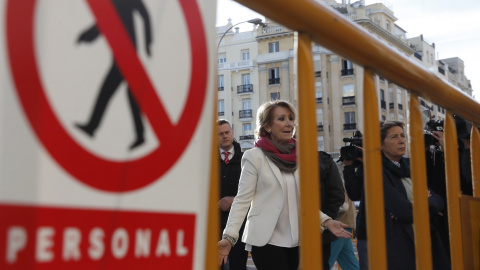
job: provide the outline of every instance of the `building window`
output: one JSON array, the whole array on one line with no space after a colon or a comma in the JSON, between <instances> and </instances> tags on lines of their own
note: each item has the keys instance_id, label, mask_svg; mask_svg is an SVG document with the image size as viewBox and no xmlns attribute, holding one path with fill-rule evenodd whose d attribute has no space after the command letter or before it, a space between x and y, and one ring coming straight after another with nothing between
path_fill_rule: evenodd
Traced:
<instances>
[{"instance_id":1,"label":"building window","mask_svg":"<svg viewBox=\"0 0 480 270\"><path fill-rule=\"evenodd\" d=\"M322 94L321 90L319 91L317 91L316 94L316 103L322 103Z\"/></svg>"},{"instance_id":2,"label":"building window","mask_svg":"<svg viewBox=\"0 0 480 270\"><path fill-rule=\"evenodd\" d=\"M389 91L388 95L389 93L389 108L392 109L394 108L394 93L393 88L389 88L388 92Z\"/></svg>"},{"instance_id":3,"label":"building window","mask_svg":"<svg viewBox=\"0 0 480 270\"><path fill-rule=\"evenodd\" d=\"M386 92L382 89L380 89L380 99L381 107L382 109L386 109L385 93Z\"/></svg>"},{"instance_id":4,"label":"building window","mask_svg":"<svg viewBox=\"0 0 480 270\"><path fill-rule=\"evenodd\" d=\"M345 119L344 130L349 130L356 129L355 112L346 112L344 113Z\"/></svg>"},{"instance_id":5,"label":"building window","mask_svg":"<svg viewBox=\"0 0 480 270\"><path fill-rule=\"evenodd\" d=\"M280 92L272 92L274 93L270 93L270 99L273 100L279 100L280 98Z\"/></svg>"},{"instance_id":6,"label":"building window","mask_svg":"<svg viewBox=\"0 0 480 270\"><path fill-rule=\"evenodd\" d=\"M348 85L343 85L343 91L342 104L345 105L350 105L355 104L354 85L352 84L346 84Z\"/></svg>"},{"instance_id":7,"label":"building window","mask_svg":"<svg viewBox=\"0 0 480 270\"><path fill-rule=\"evenodd\" d=\"M242 101L242 108L245 110L250 110L251 108L251 101L250 99L246 99Z\"/></svg>"},{"instance_id":8,"label":"building window","mask_svg":"<svg viewBox=\"0 0 480 270\"><path fill-rule=\"evenodd\" d=\"M342 66L341 75L344 76L348 75L352 75L354 74L353 65L349 60L343 59L342 62Z\"/></svg>"},{"instance_id":9,"label":"building window","mask_svg":"<svg viewBox=\"0 0 480 270\"><path fill-rule=\"evenodd\" d=\"M269 71L269 85L275 84L279 84L280 82L279 73L279 69L278 67L276 68L270 68Z\"/></svg>"},{"instance_id":10,"label":"building window","mask_svg":"<svg viewBox=\"0 0 480 270\"><path fill-rule=\"evenodd\" d=\"M314 62L314 66L315 76L317 77L321 77L321 61L319 60L315 61Z\"/></svg>"},{"instance_id":11,"label":"building window","mask_svg":"<svg viewBox=\"0 0 480 270\"><path fill-rule=\"evenodd\" d=\"M316 150L320 151L324 151L324 138L323 136L319 136L318 138L317 136L317 145L318 149Z\"/></svg>"},{"instance_id":12,"label":"building window","mask_svg":"<svg viewBox=\"0 0 480 270\"><path fill-rule=\"evenodd\" d=\"M402 90L398 89L397 90L397 102L398 104L402 104Z\"/></svg>"},{"instance_id":13,"label":"building window","mask_svg":"<svg viewBox=\"0 0 480 270\"><path fill-rule=\"evenodd\" d=\"M273 42L269 43L269 53L272 53L279 52L279 42Z\"/></svg>"},{"instance_id":14,"label":"building window","mask_svg":"<svg viewBox=\"0 0 480 270\"><path fill-rule=\"evenodd\" d=\"M387 20L386 23L386 29L389 31L391 31L391 24L389 20Z\"/></svg>"},{"instance_id":15,"label":"building window","mask_svg":"<svg viewBox=\"0 0 480 270\"><path fill-rule=\"evenodd\" d=\"M219 53L218 63L226 63L226 53L221 53L220 55Z\"/></svg>"},{"instance_id":16,"label":"building window","mask_svg":"<svg viewBox=\"0 0 480 270\"><path fill-rule=\"evenodd\" d=\"M316 99L316 103L322 103L322 83L320 82L315 82Z\"/></svg>"},{"instance_id":17,"label":"building window","mask_svg":"<svg viewBox=\"0 0 480 270\"><path fill-rule=\"evenodd\" d=\"M245 123L247 124L243 124L243 135L251 135L252 133L252 128L251 123Z\"/></svg>"},{"instance_id":18,"label":"building window","mask_svg":"<svg viewBox=\"0 0 480 270\"><path fill-rule=\"evenodd\" d=\"M225 112L224 114L224 100L219 100L218 103L218 116L224 116Z\"/></svg>"},{"instance_id":19,"label":"building window","mask_svg":"<svg viewBox=\"0 0 480 270\"><path fill-rule=\"evenodd\" d=\"M354 96L354 84L345 84L347 85L343 85L342 90L343 88L343 97Z\"/></svg>"},{"instance_id":20,"label":"building window","mask_svg":"<svg viewBox=\"0 0 480 270\"><path fill-rule=\"evenodd\" d=\"M218 91L223 91L224 89L224 75L218 75Z\"/></svg>"},{"instance_id":21,"label":"building window","mask_svg":"<svg viewBox=\"0 0 480 270\"><path fill-rule=\"evenodd\" d=\"M242 50L242 56L241 56L243 61L250 60L250 58L249 51L247 50Z\"/></svg>"},{"instance_id":22,"label":"building window","mask_svg":"<svg viewBox=\"0 0 480 270\"><path fill-rule=\"evenodd\" d=\"M317 109L316 111L316 115L317 125L322 125L323 127L323 109Z\"/></svg>"},{"instance_id":23,"label":"building window","mask_svg":"<svg viewBox=\"0 0 480 270\"><path fill-rule=\"evenodd\" d=\"M242 100L242 110L240 110L239 114L239 118L250 118L252 117L251 100L249 99L246 99Z\"/></svg>"},{"instance_id":24,"label":"building window","mask_svg":"<svg viewBox=\"0 0 480 270\"><path fill-rule=\"evenodd\" d=\"M250 74L248 73L246 74L242 74L242 85L249 85L250 83Z\"/></svg>"}]
</instances>

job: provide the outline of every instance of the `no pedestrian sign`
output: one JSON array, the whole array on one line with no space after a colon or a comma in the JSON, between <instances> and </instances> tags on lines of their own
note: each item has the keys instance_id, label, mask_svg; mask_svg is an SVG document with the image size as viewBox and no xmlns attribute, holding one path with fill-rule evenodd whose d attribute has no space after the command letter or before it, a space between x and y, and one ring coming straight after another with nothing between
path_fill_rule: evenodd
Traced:
<instances>
[{"instance_id":1,"label":"no pedestrian sign","mask_svg":"<svg viewBox=\"0 0 480 270\"><path fill-rule=\"evenodd\" d=\"M203 266L203 235L205 230L209 174L209 165L199 162L209 160L213 98L211 44L215 34L214 23L216 6L214 1L190 0L157 1L153 0L80 0L74 1L0 0L0 13L5 14L0 31L0 59L7 59L0 63L1 111L0 116L3 133L0 139L0 218L0 269L46 268L51 269L125 269L140 268L196 269Z\"/></svg>"}]
</instances>

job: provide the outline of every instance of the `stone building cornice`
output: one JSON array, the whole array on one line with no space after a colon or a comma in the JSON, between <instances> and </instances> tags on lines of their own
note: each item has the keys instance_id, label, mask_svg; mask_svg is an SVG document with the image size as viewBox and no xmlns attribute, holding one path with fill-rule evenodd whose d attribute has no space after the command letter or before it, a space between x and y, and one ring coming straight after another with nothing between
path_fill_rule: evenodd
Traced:
<instances>
[{"instance_id":1,"label":"stone building cornice","mask_svg":"<svg viewBox=\"0 0 480 270\"><path fill-rule=\"evenodd\" d=\"M361 20L354 21L356 22L360 25L371 31L375 34L379 36L381 38L390 43L403 52L410 56L414 54L415 50L411 48L408 44L404 42L392 34L371 21L363 19Z\"/></svg>"}]
</instances>

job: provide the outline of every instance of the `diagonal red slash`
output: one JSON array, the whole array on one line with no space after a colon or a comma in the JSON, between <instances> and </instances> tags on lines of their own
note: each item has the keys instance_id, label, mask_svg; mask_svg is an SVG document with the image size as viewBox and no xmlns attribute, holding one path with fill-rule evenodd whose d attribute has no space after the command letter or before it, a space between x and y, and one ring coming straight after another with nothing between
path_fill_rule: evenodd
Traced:
<instances>
[{"instance_id":1,"label":"diagonal red slash","mask_svg":"<svg viewBox=\"0 0 480 270\"><path fill-rule=\"evenodd\" d=\"M58 119L58 113L52 108L39 72L35 47L34 28L35 8L38 0L8 0L6 4L6 30L8 57L12 77L15 83L15 92L22 109L30 125L38 139L54 160L71 175L85 184L101 190L113 192L124 192L138 189L158 180L174 166L191 141L204 111L205 100L207 95L208 61L207 41L201 13L195 0L179 0L187 27L190 44L191 64L190 82L188 96L179 120L175 125L171 123L142 66L136 55L135 49L126 35L119 18L115 13L118 29L113 28L106 32L110 35L117 35L119 30L124 32L124 38L118 41L131 48L125 52L130 54L121 67L125 69L125 62L127 69L135 60L136 64L128 74L127 80L136 80L135 95L139 94L140 104L147 113L156 134L161 135L164 143L145 156L137 159L122 161L106 159L87 150L72 137ZM122 50L115 53L115 57L126 57ZM145 83L150 83L150 91L145 91ZM143 72L143 77L137 78L135 72ZM110 3L109 10L114 13L115 9ZM97 0L107 5L106 0ZM118 44L111 49L120 49ZM103 18L105 7L99 18Z\"/></svg>"},{"instance_id":2,"label":"diagonal red slash","mask_svg":"<svg viewBox=\"0 0 480 270\"><path fill-rule=\"evenodd\" d=\"M106 39L112 51L115 61L121 72L124 78L128 83L141 110L147 117L157 137L160 140L169 134L164 130L172 130L173 125L160 99L157 94L153 85L137 55L136 50L114 6L110 0L86 0L97 21L97 26Z\"/></svg>"}]
</instances>

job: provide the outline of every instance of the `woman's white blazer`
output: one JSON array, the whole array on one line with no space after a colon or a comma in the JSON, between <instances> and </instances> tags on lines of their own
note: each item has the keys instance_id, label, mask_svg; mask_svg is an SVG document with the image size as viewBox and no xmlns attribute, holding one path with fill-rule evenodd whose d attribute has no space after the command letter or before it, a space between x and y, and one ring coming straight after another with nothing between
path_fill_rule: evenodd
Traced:
<instances>
[{"instance_id":1,"label":"woman's white blazer","mask_svg":"<svg viewBox=\"0 0 480 270\"><path fill-rule=\"evenodd\" d=\"M231 208L227 224L224 233L238 240L240 228L248 211L247 221L241 241L254 246L263 246L267 244L271 237L275 228L284 203L284 199L282 175L280 169L269 159L268 159L260 148L253 148L245 152L241 162L242 170L239 182L238 191ZM298 191L298 183L299 177L298 170L294 172ZM321 221L328 219L327 215L321 213Z\"/></svg>"}]
</instances>

